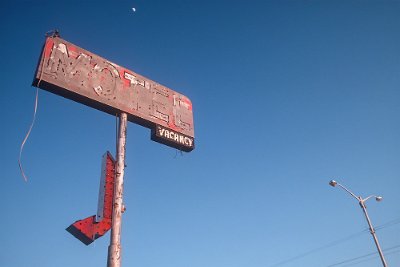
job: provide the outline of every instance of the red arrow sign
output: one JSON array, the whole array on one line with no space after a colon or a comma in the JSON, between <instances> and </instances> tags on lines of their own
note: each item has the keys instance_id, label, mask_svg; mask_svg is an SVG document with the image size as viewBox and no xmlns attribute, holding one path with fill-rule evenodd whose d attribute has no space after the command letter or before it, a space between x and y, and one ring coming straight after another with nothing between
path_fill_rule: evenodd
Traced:
<instances>
[{"instance_id":1,"label":"red arrow sign","mask_svg":"<svg viewBox=\"0 0 400 267\"><path fill-rule=\"evenodd\" d=\"M99 194L98 211L97 215L94 215L81 220L79 220L69 226L66 230L82 242L87 245L91 244L96 239L104 235L111 228L112 222L112 204L114 191L115 169L115 161L110 153L108 152L103 156L102 167L102 171Z\"/></svg>"}]
</instances>

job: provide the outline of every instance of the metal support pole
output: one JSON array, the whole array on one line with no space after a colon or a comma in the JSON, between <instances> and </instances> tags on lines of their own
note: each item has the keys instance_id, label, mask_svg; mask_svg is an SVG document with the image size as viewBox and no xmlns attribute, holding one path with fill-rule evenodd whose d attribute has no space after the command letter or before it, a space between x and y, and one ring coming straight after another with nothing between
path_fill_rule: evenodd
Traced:
<instances>
[{"instance_id":1,"label":"metal support pole","mask_svg":"<svg viewBox=\"0 0 400 267\"><path fill-rule=\"evenodd\" d=\"M360 196L359 198L359 203L363 211L365 216L368 223L370 232L372 235L378 251L380 257L383 265L385 267L387 267L387 264L380 246L374 229L371 222L367 212L366 207L364 201Z\"/></svg>"},{"instance_id":2,"label":"metal support pole","mask_svg":"<svg viewBox=\"0 0 400 267\"><path fill-rule=\"evenodd\" d=\"M126 142L127 122L127 113L121 113L119 123L118 140L117 159L115 183L113 204L112 221L111 235L110 239L110 243L108 251L107 267L121 267L121 229L122 213L124 212L123 199L123 182L125 162L125 153L126 149L125 146Z\"/></svg>"},{"instance_id":3,"label":"metal support pole","mask_svg":"<svg viewBox=\"0 0 400 267\"><path fill-rule=\"evenodd\" d=\"M374 229L371 222L366 209L365 201L366 201L372 197L375 197L376 201L381 201L383 197L372 195L371 195L363 199L361 196L357 196L352 192L344 186L334 180L332 180L328 183L333 187L338 186L345 190L347 192L359 202L359 204L363 211L369 226L370 233L372 234L375 243L380 257L383 265L383 267L387 267L387 264L380 246Z\"/></svg>"}]
</instances>

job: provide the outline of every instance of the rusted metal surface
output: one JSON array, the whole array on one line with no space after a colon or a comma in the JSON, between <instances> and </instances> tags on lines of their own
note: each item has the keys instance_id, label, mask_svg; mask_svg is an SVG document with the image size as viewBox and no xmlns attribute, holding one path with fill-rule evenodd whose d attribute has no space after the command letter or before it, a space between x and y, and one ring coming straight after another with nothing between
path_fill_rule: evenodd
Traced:
<instances>
[{"instance_id":1,"label":"rusted metal surface","mask_svg":"<svg viewBox=\"0 0 400 267\"><path fill-rule=\"evenodd\" d=\"M106 219L110 224L111 228L112 212L112 205L114 193L115 179L115 167L116 163L110 152L107 152L104 156L103 154L102 172L100 185L99 192L98 205L98 209L96 218L96 222L100 222Z\"/></svg>"},{"instance_id":2,"label":"rusted metal surface","mask_svg":"<svg viewBox=\"0 0 400 267\"><path fill-rule=\"evenodd\" d=\"M107 231L111 229L112 223L112 204L114 192L115 174L115 161L108 151L103 157L102 166L102 170L99 194L98 210L97 214L86 218L82 220L79 220L69 226L66 230L69 232L82 242L87 245L91 244L96 239L104 235Z\"/></svg>"},{"instance_id":3,"label":"rusted metal surface","mask_svg":"<svg viewBox=\"0 0 400 267\"><path fill-rule=\"evenodd\" d=\"M117 152L117 159L115 177L115 181L113 203L112 220L112 224L110 240L110 244L108 250L107 267L121 267L121 233L122 213L124 212L123 197L123 184L125 164L126 141L127 127L127 113L121 113L119 123L119 135L118 139Z\"/></svg>"},{"instance_id":4,"label":"rusted metal surface","mask_svg":"<svg viewBox=\"0 0 400 267\"><path fill-rule=\"evenodd\" d=\"M33 82L34 86L38 87L113 115L123 112L128 115L128 120L150 128L155 134L157 125L174 132L178 135L178 142L172 138L153 134L151 139L185 151L190 151L194 149L194 132L192 104L189 98L143 76L109 61L62 39L56 36L47 37ZM179 142L183 138L191 139L191 142Z\"/></svg>"}]
</instances>

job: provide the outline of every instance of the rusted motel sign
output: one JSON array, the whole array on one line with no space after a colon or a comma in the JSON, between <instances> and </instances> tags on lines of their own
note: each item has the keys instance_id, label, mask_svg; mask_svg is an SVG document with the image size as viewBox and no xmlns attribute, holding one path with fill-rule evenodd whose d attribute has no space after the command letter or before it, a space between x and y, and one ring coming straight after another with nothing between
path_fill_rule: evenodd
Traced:
<instances>
[{"instance_id":1,"label":"rusted motel sign","mask_svg":"<svg viewBox=\"0 0 400 267\"><path fill-rule=\"evenodd\" d=\"M187 152L194 149L194 135L192 105L191 101L185 96L138 74L57 37L47 37L33 83L35 86L113 115L126 113L128 120L151 129L151 139L170 146Z\"/></svg>"},{"instance_id":2,"label":"rusted motel sign","mask_svg":"<svg viewBox=\"0 0 400 267\"><path fill-rule=\"evenodd\" d=\"M120 239L122 214L124 210L122 199L125 158L126 128L127 120L141 125L151 129L151 139L169 146L188 152L194 149L194 135L192 105L191 101L185 96L134 72L109 61L62 39L57 35L46 38L33 83L35 86L110 114L120 116L118 139L117 159L115 162L109 154L107 158L107 168L103 167L103 172L99 197L99 211L97 216L92 216L74 223L66 229L84 243L89 244L102 235L111 228L110 245L108 251L108 267L119 267L121 263L121 250ZM113 210L111 216L109 210Z\"/></svg>"}]
</instances>

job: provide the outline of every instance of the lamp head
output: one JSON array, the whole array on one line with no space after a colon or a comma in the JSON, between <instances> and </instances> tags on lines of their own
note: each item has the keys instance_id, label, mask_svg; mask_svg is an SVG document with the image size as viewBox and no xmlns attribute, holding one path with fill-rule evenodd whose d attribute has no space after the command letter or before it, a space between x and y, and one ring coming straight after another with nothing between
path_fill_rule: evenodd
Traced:
<instances>
[{"instance_id":1,"label":"lamp head","mask_svg":"<svg viewBox=\"0 0 400 267\"><path fill-rule=\"evenodd\" d=\"M331 180L329 183L329 185L332 185L330 186L334 187L338 184L337 183L335 180Z\"/></svg>"},{"instance_id":2,"label":"lamp head","mask_svg":"<svg viewBox=\"0 0 400 267\"><path fill-rule=\"evenodd\" d=\"M377 196L375 197L376 201L378 201L379 202L383 200L383 197L379 196Z\"/></svg>"}]
</instances>

